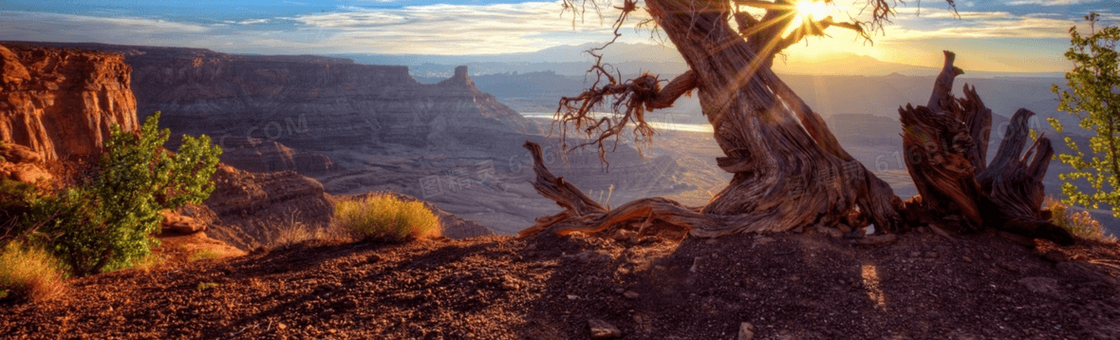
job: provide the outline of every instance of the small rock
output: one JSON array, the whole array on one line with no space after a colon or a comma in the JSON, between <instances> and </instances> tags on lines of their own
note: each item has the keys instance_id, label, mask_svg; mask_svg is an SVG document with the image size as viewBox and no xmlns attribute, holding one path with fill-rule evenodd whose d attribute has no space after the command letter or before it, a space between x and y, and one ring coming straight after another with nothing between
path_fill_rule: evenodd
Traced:
<instances>
[{"instance_id":1,"label":"small rock","mask_svg":"<svg viewBox=\"0 0 1120 340\"><path fill-rule=\"evenodd\" d=\"M945 238L952 239L952 237L944 230L938 226L933 224L929 224L928 227L932 232L936 234Z\"/></svg>"},{"instance_id":2,"label":"small rock","mask_svg":"<svg viewBox=\"0 0 1120 340\"><path fill-rule=\"evenodd\" d=\"M1060 252L1055 250L1051 250L1042 255L1042 259L1054 263L1058 263L1063 262L1067 260L1066 256Z\"/></svg>"},{"instance_id":3,"label":"small rock","mask_svg":"<svg viewBox=\"0 0 1120 340\"><path fill-rule=\"evenodd\" d=\"M972 263L973 261L970 257L964 256L966 257L962 257L962 261L966 263Z\"/></svg>"},{"instance_id":4,"label":"small rock","mask_svg":"<svg viewBox=\"0 0 1120 340\"><path fill-rule=\"evenodd\" d=\"M6 148L0 149L0 157L5 158L8 162L15 163L37 163L43 160L42 159L41 155L33 151L29 148L25 146L13 144L6 144Z\"/></svg>"},{"instance_id":5,"label":"small rock","mask_svg":"<svg viewBox=\"0 0 1120 340\"><path fill-rule=\"evenodd\" d=\"M997 263L997 267L998 266L1010 272L1014 273L1018 273L1019 269L1011 265L1003 263Z\"/></svg>"},{"instance_id":6,"label":"small rock","mask_svg":"<svg viewBox=\"0 0 1120 340\"><path fill-rule=\"evenodd\" d=\"M750 323L746 322L741 322L739 330L737 340L752 340L755 334L754 334L756 330L754 326Z\"/></svg>"},{"instance_id":7,"label":"small rock","mask_svg":"<svg viewBox=\"0 0 1120 340\"><path fill-rule=\"evenodd\" d=\"M180 234L191 234L207 230L207 225L193 218L180 215L168 210L166 210L160 213L165 217L161 223L161 229L164 231Z\"/></svg>"},{"instance_id":8,"label":"small rock","mask_svg":"<svg viewBox=\"0 0 1120 340\"><path fill-rule=\"evenodd\" d=\"M865 233L861 230L853 230L853 231L846 233L842 234L845 239L860 239L865 237L866 233Z\"/></svg>"},{"instance_id":9,"label":"small rock","mask_svg":"<svg viewBox=\"0 0 1120 340\"><path fill-rule=\"evenodd\" d=\"M566 296L569 300L575 300L579 298L577 295L572 295L570 294Z\"/></svg>"},{"instance_id":10,"label":"small rock","mask_svg":"<svg viewBox=\"0 0 1120 340\"><path fill-rule=\"evenodd\" d=\"M634 231L623 229L619 229L616 233L613 238L617 241L622 242L628 242L633 241L636 234Z\"/></svg>"},{"instance_id":11,"label":"small rock","mask_svg":"<svg viewBox=\"0 0 1120 340\"><path fill-rule=\"evenodd\" d=\"M36 165L28 163L21 163L15 165L8 176L9 177L16 181L27 183L35 183L40 180L49 181L54 177L45 170Z\"/></svg>"},{"instance_id":12,"label":"small rock","mask_svg":"<svg viewBox=\"0 0 1120 340\"><path fill-rule=\"evenodd\" d=\"M625 291L625 289L621 288L616 288L614 291L619 294L623 294Z\"/></svg>"},{"instance_id":13,"label":"small rock","mask_svg":"<svg viewBox=\"0 0 1120 340\"><path fill-rule=\"evenodd\" d=\"M991 256L989 254L985 253L981 253L982 257L986 259L986 260L990 260L991 258Z\"/></svg>"},{"instance_id":14,"label":"small rock","mask_svg":"<svg viewBox=\"0 0 1120 340\"><path fill-rule=\"evenodd\" d=\"M284 330L288 327L285 324L281 323L280 322L277 326L277 329L282 330Z\"/></svg>"},{"instance_id":15,"label":"small rock","mask_svg":"<svg viewBox=\"0 0 1120 340\"><path fill-rule=\"evenodd\" d=\"M507 278L508 279L502 281L501 286L503 290L515 291L520 289L520 285L513 279Z\"/></svg>"},{"instance_id":16,"label":"small rock","mask_svg":"<svg viewBox=\"0 0 1120 340\"><path fill-rule=\"evenodd\" d=\"M940 255L936 252L934 252L930 251L932 252L928 252L924 255L928 258L936 258Z\"/></svg>"},{"instance_id":17,"label":"small rock","mask_svg":"<svg viewBox=\"0 0 1120 340\"><path fill-rule=\"evenodd\" d=\"M636 299L639 297L639 293L631 291L625 291L623 294L624 297L628 299Z\"/></svg>"},{"instance_id":18,"label":"small rock","mask_svg":"<svg viewBox=\"0 0 1120 340\"><path fill-rule=\"evenodd\" d=\"M910 257L916 258L920 256L921 256L921 252L916 251L909 253Z\"/></svg>"},{"instance_id":19,"label":"small rock","mask_svg":"<svg viewBox=\"0 0 1120 340\"><path fill-rule=\"evenodd\" d=\"M697 273L699 269L700 262L702 261L702 257L695 257L692 265L689 271L693 273Z\"/></svg>"},{"instance_id":20,"label":"small rock","mask_svg":"<svg viewBox=\"0 0 1120 340\"><path fill-rule=\"evenodd\" d=\"M860 239L853 241L857 244L866 245L872 245L889 244L894 242L897 240L897 236L894 234L886 234L882 235L870 235Z\"/></svg>"},{"instance_id":21,"label":"small rock","mask_svg":"<svg viewBox=\"0 0 1120 340\"><path fill-rule=\"evenodd\" d=\"M840 238L844 236L844 234L841 230L833 228L825 228L825 230L829 235L830 237L835 238Z\"/></svg>"},{"instance_id":22,"label":"small rock","mask_svg":"<svg viewBox=\"0 0 1120 340\"><path fill-rule=\"evenodd\" d=\"M621 337L623 333L617 327L605 321L597 319L589 319L588 323L592 338L593 339L611 339Z\"/></svg>"}]
</instances>

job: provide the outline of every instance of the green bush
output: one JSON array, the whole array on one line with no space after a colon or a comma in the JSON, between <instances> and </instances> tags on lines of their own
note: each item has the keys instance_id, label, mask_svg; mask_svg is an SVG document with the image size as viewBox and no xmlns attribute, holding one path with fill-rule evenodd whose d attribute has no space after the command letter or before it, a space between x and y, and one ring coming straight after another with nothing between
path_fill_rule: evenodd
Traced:
<instances>
[{"instance_id":1,"label":"green bush","mask_svg":"<svg viewBox=\"0 0 1120 340\"><path fill-rule=\"evenodd\" d=\"M1060 227L1066 230L1071 234L1084 239L1113 239L1115 236L1109 236L1101 223L1092 217L1088 211L1082 211L1078 212L1074 211L1067 205L1058 200L1048 197L1043 204L1043 209L1051 211L1051 222Z\"/></svg>"},{"instance_id":2,"label":"green bush","mask_svg":"<svg viewBox=\"0 0 1120 340\"><path fill-rule=\"evenodd\" d=\"M49 252L17 242L11 242L0 248L0 299L9 298L25 298L35 301L47 300L57 295L64 287L63 281L65 277L61 264Z\"/></svg>"},{"instance_id":3,"label":"green bush","mask_svg":"<svg viewBox=\"0 0 1120 340\"><path fill-rule=\"evenodd\" d=\"M346 200L339 202L335 205L334 222L340 227L359 239L374 239L390 241L402 241L406 239L439 235L439 219L420 202L405 202L392 195L383 194L358 200Z\"/></svg>"},{"instance_id":4,"label":"green bush","mask_svg":"<svg viewBox=\"0 0 1120 340\"><path fill-rule=\"evenodd\" d=\"M133 266L144 261L158 241L151 236L159 232L160 210L179 208L188 203L202 203L214 189L209 179L216 170L220 148L211 144L207 135L196 139L185 135L179 153L172 154L162 147L170 134L167 129L158 129L159 111L146 120L138 133L126 132L114 126L101 159L97 176L76 187L51 195L24 195L21 203L26 209L14 228L33 243L51 251L63 261L71 275L81 276Z\"/></svg>"}]
</instances>

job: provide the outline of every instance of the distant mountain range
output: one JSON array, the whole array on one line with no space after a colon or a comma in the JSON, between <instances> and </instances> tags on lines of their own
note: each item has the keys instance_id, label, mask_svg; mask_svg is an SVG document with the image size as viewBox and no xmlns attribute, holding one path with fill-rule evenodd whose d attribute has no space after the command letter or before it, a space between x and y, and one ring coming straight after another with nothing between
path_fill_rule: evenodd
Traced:
<instances>
[{"instance_id":1,"label":"distant mountain range","mask_svg":"<svg viewBox=\"0 0 1120 340\"><path fill-rule=\"evenodd\" d=\"M334 54L329 56L347 58L363 64L407 65L414 76L446 78L451 75L449 66L469 65L474 75L552 71L560 75L583 75L594 60L586 51L601 46L592 42L591 44L557 46L533 52L479 55L431 55L409 54ZM880 61L872 57L846 53L837 53L810 60L792 56L788 63L781 60L775 60L774 69L777 73L804 75L852 75L875 76L899 75L910 76L932 76L938 73L939 67L918 66ZM687 67L677 51L670 46L638 43L615 43L602 50L604 61L618 67L623 74L636 74L644 72L668 75L683 73ZM981 78L1004 77L1061 77L1059 73L967 72L968 76Z\"/></svg>"}]
</instances>

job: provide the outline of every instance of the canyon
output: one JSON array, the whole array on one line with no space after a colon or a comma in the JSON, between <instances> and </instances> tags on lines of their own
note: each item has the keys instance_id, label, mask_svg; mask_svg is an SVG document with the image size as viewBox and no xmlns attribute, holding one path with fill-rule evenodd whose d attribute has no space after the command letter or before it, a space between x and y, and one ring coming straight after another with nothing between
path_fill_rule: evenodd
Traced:
<instances>
[{"instance_id":1,"label":"canyon","mask_svg":"<svg viewBox=\"0 0 1120 340\"><path fill-rule=\"evenodd\" d=\"M466 66L456 67L451 77L432 84L422 84L411 77L406 66L360 65L347 59L313 56L276 56L232 55L203 49L71 43L19 43L120 54L132 73L131 84L139 118L161 111L161 127L170 128L173 134L207 135L225 151L221 161L235 168L251 172L291 171L318 180L328 195L354 195L372 191L390 191L422 199L450 213L491 228L496 233L514 233L532 224L536 217L560 211L555 204L538 196L531 186L530 156L521 145L528 140L547 146L549 166L601 200L619 203L642 197L675 193L697 188L687 183L686 171L670 155L645 155L624 140L602 163L594 152L583 151L562 155L555 134L549 136L548 123L526 118L476 87ZM170 138L169 147L174 149L178 138Z\"/></svg>"}]
</instances>

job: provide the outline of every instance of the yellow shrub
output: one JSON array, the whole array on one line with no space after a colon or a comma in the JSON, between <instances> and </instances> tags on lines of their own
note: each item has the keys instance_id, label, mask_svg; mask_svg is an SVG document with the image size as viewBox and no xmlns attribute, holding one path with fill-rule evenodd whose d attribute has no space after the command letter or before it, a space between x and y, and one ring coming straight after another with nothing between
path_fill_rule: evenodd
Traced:
<instances>
[{"instance_id":1,"label":"yellow shrub","mask_svg":"<svg viewBox=\"0 0 1120 340\"><path fill-rule=\"evenodd\" d=\"M212 249L206 248L208 249L201 249L196 251L189 255L188 260L193 262L194 261L214 259L220 258L222 256Z\"/></svg>"},{"instance_id":2,"label":"yellow shrub","mask_svg":"<svg viewBox=\"0 0 1120 340\"><path fill-rule=\"evenodd\" d=\"M334 219L335 223L358 239L379 239L391 241L399 241L411 238L434 236L439 234L439 219L420 202L405 202L392 195L383 194L358 200L344 200L335 205Z\"/></svg>"},{"instance_id":3,"label":"yellow shrub","mask_svg":"<svg viewBox=\"0 0 1120 340\"><path fill-rule=\"evenodd\" d=\"M1047 197L1043 204L1043 209L1047 209L1051 211L1051 217L1050 222L1070 232L1071 234L1084 239L1107 239L1114 238L1109 236L1099 221L1095 220L1088 211L1074 212L1070 207L1058 200Z\"/></svg>"},{"instance_id":4,"label":"yellow shrub","mask_svg":"<svg viewBox=\"0 0 1120 340\"><path fill-rule=\"evenodd\" d=\"M8 296L16 298L25 298L35 301L48 300L56 296L63 290L65 277L62 265L49 252L24 245L18 242L11 242L0 249L0 296Z\"/></svg>"}]
</instances>

